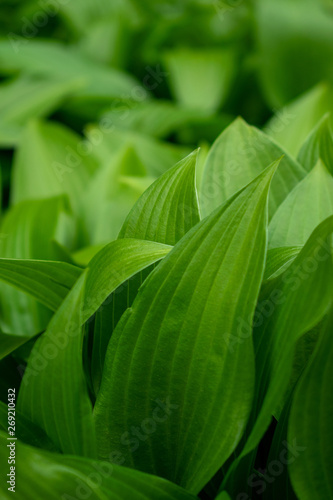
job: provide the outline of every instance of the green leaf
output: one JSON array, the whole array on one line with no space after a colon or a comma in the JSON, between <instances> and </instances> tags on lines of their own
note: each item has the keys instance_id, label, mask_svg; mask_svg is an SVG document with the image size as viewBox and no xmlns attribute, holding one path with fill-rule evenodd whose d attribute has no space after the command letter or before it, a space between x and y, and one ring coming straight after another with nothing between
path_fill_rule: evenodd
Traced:
<instances>
[{"instance_id":1,"label":"green leaf","mask_svg":"<svg viewBox=\"0 0 333 500\"><path fill-rule=\"evenodd\" d=\"M203 214L205 216L250 182L265 169L268 165L282 156L281 164L272 182L269 203L269 212L270 218L289 193L306 174L304 168L288 155L273 141L266 135L254 127L248 125L241 118L237 118L232 124L223 131L213 144L206 160L199 199Z\"/></svg>"},{"instance_id":2,"label":"green leaf","mask_svg":"<svg viewBox=\"0 0 333 500\"><path fill-rule=\"evenodd\" d=\"M325 84L319 84L293 101L282 108L277 110L275 114L265 127L264 131L275 140L292 155L296 157L308 136L324 114L333 109L333 103L332 88Z\"/></svg>"},{"instance_id":3,"label":"green leaf","mask_svg":"<svg viewBox=\"0 0 333 500\"><path fill-rule=\"evenodd\" d=\"M177 486L161 478L145 474L106 462L41 451L16 441L17 457L15 466L16 480L15 497L19 500L29 500L44 499L57 500L61 499L68 500L79 498L91 498L91 500L150 500L154 499L165 500L195 500L194 496ZM7 464L8 452L6 434L1 432L0 437L1 445L0 458L3 470L7 470L5 463ZM13 492L7 490L7 481L1 481L0 489L3 500L11 500ZM114 462L121 463L122 457L115 449L114 456Z\"/></svg>"},{"instance_id":4,"label":"green leaf","mask_svg":"<svg viewBox=\"0 0 333 500\"><path fill-rule=\"evenodd\" d=\"M318 342L317 347L308 366L296 388L292 404L288 428L288 441L298 444L299 450L289 466L291 481L298 498L302 500L332 498L333 486L333 480L331 472L333 467L332 452L333 431L332 430L333 412L332 389L331 385L333 377L333 363L332 322L333 316L331 311L326 326Z\"/></svg>"},{"instance_id":5,"label":"green leaf","mask_svg":"<svg viewBox=\"0 0 333 500\"><path fill-rule=\"evenodd\" d=\"M129 214L119 234L119 238L138 238L173 245L179 241L200 219L195 182L195 171L198 153L194 152L157 179L142 195Z\"/></svg>"},{"instance_id":6,"label":"green leaf","mask_svg":"<svg viewBox=\"0 0 333 500\"><path fill-rule=\"evenodd\" d=\"M9 40L0 40L0 73L9 74L24 73L30 75L36 75L60 81L67 82L74 79L82 81L83 88L75 94L79 97L104 98L109 102L116 97L122 97L126 94L134 100L136 95L133 91L133 87L140 87L136 79L117 69L103 66L83 56L71 47L54 41L46 41L30 40L28 44L26 39L15 39L9 35ZM147 90L140 88L143 93L147 96Z\"/></svg>"},{"instance_id":7,"label":"green leaf","mask_svg":"<svg viewBox=\"0 0 333 500\"><path fill-rule=\"evenodd\" d=\"M267 284L262 291L255 316L253 335L256 357L256 366L257 380L255 390L255 397L250 420L249 419L247 438L241 453L240 458L244 456L256 447L268 427L272 415L278 408L288 388L288 384L291 376L296 343L301 336L319 323L326 313L332 301L333 283L333 266L330 239L333 229L333 217L329 217L316 228L303 248L292 264L286 271ZM252 322L243 324L243 330L251 332L252 328ZM233 467L237 466L237 460Z\"/></svg>"},{"instance_id":8,"label":"green leaf","mask_svg":"<svg viewBox=\"0 0 333 500\"><path fill-rule=\"evenodd\" d=\"M184 107L206 111L216 111L221 105L227 97L235 75L236 69L236 55L234 49L191 49L177 48L164 54L164 60L170 82L171 88L178 102Z\"/></svg>"},{"instance_id":9,"label":"green leaf","mask_svg":"<svg viewBox=\"0 0 333 500\"><path fill-rule=\"evenodd\" d=\"M326 114L312 131L303 145L298 155L299 162L309 171L313 168L319 159L321 159L333 176L333 137L330 122L330 115Z\"/></svg>"},{"instance_id":10,"label":"green leaf","mask_svg":"<svg viewBox=\"0 0 333 500\"><path fill-rule=\"evenodd\" d=\"M29 294L51 310L56 311L82 272L81 268L62 262L58 262L23 259L6 259L0 258L0 279Z\"/></svg>"},{"instance_id":11,"label":"green leaf","mask_svg":"<svg viewBox=\"0 0 333 500\"><path fill-rule=\"evenodd\" d=\"M19 141L23 127L29 119L47 116L59 106L65 98L74 93L81 86L77 81L61 82L38 79L24 76L13 81L6 82L0 86L0 129L5 130L8 126L16 131L12 141L2 139L2 134L0 134L0 143L5 146L16 146Z\"/></svg>"},{"instance_id":12,"label":"green leaf","mask_svg":"<svg viewBox=\"0 0 333 500\"><path fill-rule=\"evenodd\" d=\"M152 264L159 261L169 253L172 247L167 245L148 241L131 239L115 240L98 252L90 262L88 266L89 271L86 284L83 314L84 322L93 315L115 289L125 281Z\"/></svg>"},{"instance_id":13,"label":"green leaf","mask_svg":"<svg viewBox=\"0 0 333 500\"><path fill-rule=\"evenodd\" d=\"M44 430L57 448L66 453L94 457L96 453L95 437L92 419L92 407L89 398L82 363L82 348L83 330L82 309L85 278L88 273L84 272L76 283L67 297L53 317L46 331L35 344L32 351L23 377L18 399L17 408L30 420Z\"/></svg>"},{"instance_id":14,"label":"green leaf","mask_svg":"<svg viewBox=\"0 0 333 500\"><path fill-rule=\"evenodd\" d=\"M2 359L14 351L22 345L23 345L31 339L31 336L22 336L18 335L6 334L2 332L0 332L0 360Z\"/></svg>"},{"instance_id":15,"label":"green leaf","mask_svg":"<svg viewBox=\"0 0 333 500\"><path fill-rule=\"evenodd\" d=\"M78 210L81 197L89 181L97 166L97 161L92 154L88 154L84 149L84 143L77 134L57 123L34 121L29 124L24 131L20 145L14 160L12 179L11 200L14 204L23 200L45 198L67 193L74 209Z\"/></svg>"},{"instance_id":16,"label":"green leaf","mask_svg":"<svg viewBox=\"0 0 333 500\"><path fill-rule=\"evenodd\" d=\"M267 255L265 271L264 277L264 281L275 278L285 270L294 260L299 253L302 247L279 247L277 248L273 248L268 250Z\"/></svg>"},{"instance_id":17,"label":"green leaf","mask_svg":"<svg viewBox=\"0 0 333 500\"><path fill-rule=\"evenodd\" d=\"M51 240L56 239L64 244L71 244L73 222L72 217L68 210L67 202L62 196L45 200L37 200L21 202L10 209L2 222L1 231L5 237L0 240L0 254L2 258L55 260L55 250ZM2 313L1 321L4 333L9 333L20 336L31 336L45 329L51 315L49 310L24 293L4 283L0 283L0 298Z\"/></svg>"},{"instance_id":18,"label":"green leaf","mask_svg":"<svg viewBox=\"0 0 333 500\"><path fill-rule=\"evenodd\" d=\"M319 160L315 167L309 173L291 192L279 207L275 213L269 225L269 247L274 248L282 246L302 246L307 240L314 229L325 219L333 214L333 178L323 163Z\"/></svg>"},{"instance_id":19,"label":"green leaf","mask_svg":"<svg viewBox=\"0 0 333 500\"><path fill-rule=\"evenodd\" d=\"M266 244L267 193L270 180L276 168L276 163L240 193L186 234L141 287L132 307L122 317L109 343L101 388L94 410L100 457L106 458L115 446L124 454L126 465L165 477L193 492L199 492L232 452L240 438L250 411L254 378L254 361L251 337L230 350L229 334L237 335L239 318L252 316L261 282Z\"/></svg>"}]
</instances>

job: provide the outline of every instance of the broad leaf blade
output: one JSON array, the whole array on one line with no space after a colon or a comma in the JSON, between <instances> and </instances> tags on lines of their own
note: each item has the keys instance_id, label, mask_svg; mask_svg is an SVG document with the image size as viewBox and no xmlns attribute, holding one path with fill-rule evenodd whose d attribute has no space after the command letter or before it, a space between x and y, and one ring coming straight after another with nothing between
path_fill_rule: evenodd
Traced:
<instances>
[{"instance_id":1,"label":"broad leaf blade","mask_svg":"<svg viewBox=\"0 0 333 500\"><path fill-rule=\"evenodd\" d=\"M198 203L195 182L195 170L198 152L194 152L165 173L146 190L132 209L127 218L119 234L119 238L138 238L173 245L179 241L187 232L192 227L200 220Z\"/></svg>"},{"instance_id":2,"label":"broad leaf blade","mask_svg":"<svg viewBox=\"0 0 333 500\"><path fill-rule=\"evenodd\" d=\"M94 500L150 500L154 499L165 500L195 500L194 496L177 486L163 479L106 462L46 452L23 444L17 440L17 460L16 467L17 479L21 477L16 486L15 497L19 500L35 500L39 498L54 500L64 499L69 500L76 498L88 497ZM5 433L0 433L0 440L1 447L0 458L3 470L7 461L7 437ZM13 494L7 490L6 482L2 481L0 487L1 495L4 500L10 500ZM121 463L122 458L116 450L113 457L117 463Z\"/></svg>"},{"instance_id":3,"label":"broad leaf blade","mask_svg":"<svg viewBox=\"0 0 333 500\"><path fill-rule=\"evenodd\" d=\"M30 356L20 389L17 408L34 423L43 429L59 450L65 453L94 457L96 453L94 429L92 425L92 407L88 395L82 363L82 340L83 336L82 319L82 307L86 272L84 272L52 319L45 333L35 344Z\"/></svg>"},{"instance_id":4,"label":"broad leaf blade","mask_svg":"<svg viewBox=\"0 0 333 500\"><path fill-rule=\"evenodd\" d=\"M122 318L109 344L102 384L94 410L100 456L105 458L120 443L127 465L165 477L195 492L200 490L229 456L239 440L250 410L254 377L252 342L250 336L230 350L229 333L237 334L239 317L252 317L261 281L266 243L266 204L268 188L275 164L216 212L189 231L145 282L132 306ZM142 423L145 442L140 443L133 432Z\"/></svg>"},{"instance_id":5,"label":"broad leaf blade","mask_svg":"<svg viewBox=\"0 0 333 500\"><path fill-rule=\"evenodd\" d=\"M316 349L308 366L296 388L290 415L288 429L288 439L301 447L295 459L291 461L289 468L292 484L300 500L332 498L333 494L333 481L331 472L333 467L332 452L333 433L332 429L333 413L332 388L333 370L333 349L332 334L333 316L331 311L324 330L321 335Z\"/></svg>"},{"instance_id":6,"label":"broad leaf blade","mask_svg":"<svg viewBox=\"0 0 333 500\"><path fill-rule=\"evenodd\" d=\"M239 117L228 127L222 133L213 144L206 160L199 198L203 214L205 216L250 182L265 169L268 165L282 156L281 164L272 182L269 203L269 216L271 217L289 193L306 174L305 169L287 154L273 141L266 135L254 127L248 125Z\"/></svg>"},{"instance_id":7,"label":"broad leaf blade","mask_svg":"<svg viewBox=\"0 0 333 500\"><path fill-rule=\"evenodd\" d=\"M333 137L330 122L330 114L327 114L322 118L318 124L310 134L299 152L298 157L299 162L309 171L314 167L319 159L321 159L333 176Z\"/></svg>"}]
</instances>

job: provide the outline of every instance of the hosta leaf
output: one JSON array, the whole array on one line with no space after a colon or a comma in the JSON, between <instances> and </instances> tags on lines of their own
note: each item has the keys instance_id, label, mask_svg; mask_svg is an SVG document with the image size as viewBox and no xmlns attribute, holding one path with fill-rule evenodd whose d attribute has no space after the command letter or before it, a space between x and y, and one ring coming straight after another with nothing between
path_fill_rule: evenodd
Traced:
<instances>
[{"instance_id":1,"label":"hosta leaf","mask_svg":"<svg viewBox=\"0 0 333 500\"><path fill-rule=\"evenodd\" d=\"M236 55L233 49L214 49L206 50L177 48L168 52L164 56L165 64L170 81L170 85L177 100L182 106L194 109L201 109L205 111L216 111L224 101L227 96L235 74L236 66Z\"/></svg>"},{"instance_id":2,"label":"hosta leaf","mask_svg":"<svg viewBox=\"0 0 333 500\"><path fill-rule=\"evenodd\" d=\"M119 234L119 238L138 238L173 245L181 239L188 230L200 220L197 196L195 185L195 171L198 152L194 152L165 173L146 190L132 209L127 218Z\"/></svg>"},{"instance_id":3,"label":"hosta leaf","mask_svg":"<svg viewBox=\"0 0 333 500\"><path fill-rule=\"evenodd\" d=\"M279 207L275 213L269 225L269 246L272 248L283 246L300 246L304 244L312 232L318 224L331 215L333 215L333 178L323 163L319 160L315 167L309 173L293 190Z\"/></svg>"},{"instance_id":4,"label":"hosta leaf","mask_svg":"<svg viewBox=\"0 0 333 500\"><path fill-rule=\"evenodd\" d=\"M19 393L17 408L30 420L43 429L58 449L65 453L87 456L95 456L95 437L92 425L92 409L87 390L82 363L82 343L83 331L82 310L84 287L87 272L84 272L76 283L67 297L53 317L46 331L35 344L31 353L23 378Z\"/></svg>"},{"instance_id":5,"label":"hosta leaf","mask_svg":"<svg viewBox=\"0 0 333 500\"><path fill-rule=\"evenodd\" d=\"M43 498L53 500L73 500L77 498L89 498L93 500L151 500L155 499L164 500L194 500L195 497L181 488L163 479L105 462L42 451L17 441L16 445L17 449L16 475L17 481L15 491L15 497L19 500L34 500L38 498ZM1 447L0 456L2 468L6 470L8 444L6 433L0 433L0 440ZM2 498L8 500L12 498L13 493L7 490L7 481L2 481L0 487ZM115 451L115 461L121 463L122 457Z\"/></svg>"},{"instance_id":6,"label":"hosta leaf","mask_svg":"<svg viewBox=\"0 0 333 500\"><path fill-rule=\"evenodd\" d=\"M147 170L148 175L157 177L173 166L191 152L190 148L161 141L138 132L128 131L115 128L113 124L110 124L101 129L104 132L103 139L94 151L100 160L103 162L111 160L112 156L118 154L125 146L132 146L135 150L141 162ZM87 137L94 141L94 136L97 138L101 131L99 127L89 127L86 132Z\"/></svg>"},{"instance_id":7,"label":"hosta leaf","mask_svg":"<svg viewBox=\"0 0 333 500\"><path fill-rule=\"evenodd\" d=\"M72 226L73 222L65 200L62 196L45 200L38 200L22 202L13 207L6 215L2 223L1 232L7 236L0 240L0 255L4 258L29 259L48 259L52 260L56 257L52 240L56 239L65 244L71 243L73 232ZM4 333L10 333L21 336L32 336L44 329L50 318L50 311L22 292L4 283L0 283L0 297L2 312L2 321Z\"/></svg>"},{"instance_id":8,"label":"hosta leaf","mask_svg":"<svg viewBox=\"0 0 333 500\"><path fill-rule=\"evenodd\" d=\"M14 128L18 131L10 145L8 140L4 141L4 145L8 147L8 145L14 146L18 143L23 126L29 119L46 116L56 109L59 104L68 96L81 87L78 81L66 82L65 83L40 79L36 79L29 77L23 77L9 83L6 82L0 86L0 128L5 130L7 126ZM0 134L0 142L3 140Z\"/></svg>"},{"instance_id":9,"label":"hosta leaf","mask_svg":"<svg viewBox=\"0 0 333 500\"><path fill-rule=\"evenodd\" d=\"M257 381L255 391L255 398L251 416L248 426L249 434L241 454L241 458L256 447L267 428L271 419L271 415L277 410L286 392L291 375L296 342L304 333L308 332L321 321L331 304L333 288L333 267L330 240L333 229L333 216L320 224L312 234L302 250L288 269L275 279L270 281L263 290L256 311L253 334L256 357L256 365ZM251 331L251 323L242 325L244 332Z\"/></svg>"},{"instance_id":10,"label":"hosta leaf","mask_svg":"<svg viewBox=\"0 0 333 500\"><path fill-rule=\"evenodd\" d=\"M9 40L1 40L0 45L0 74L11 74L22 73L41 76L60 81L82 80L83 88L75 94L79 96L110 99L128 94L134 99L133 87L138 87L138 83L135 79L121 71L114 68L107 68L89 59L84 57L71 47L63 45L54 41L45 41L29 40L28 44L26 39L14 39L9 36ZM148 93L142 88L142 92Z\"/></svg>"},{"instance_id":11,"label":"hosta leaf","mask_svg":"<svg viewBox=\"0 0 333 500\"><path fill-rule=\"evenodd\" d=\"M310 134L300 150L298 157L299 162L309 171L314 167L318 160L321 159L333 176L333 137L330 122L330 115L326 114L320 121Z\"/></svg>"},{"instance_id":12,"label":"hosta leaf","mask_svg":"<svg viewBox=\"0 0 333 500\"><path fill-rule=\"evenodd\" d=\"M104 248L95 256L54 315L45 333L35 345L31 354L19 394L19 407L25 415L42 428L62 452L94 456L94 434L91 428L91 408L84 376L82 362L82 353L83 325L113 291L123 282L139 271L164 257L171 250L168 246L152 242L127 239L114 242ZM108 334L113 333L111 324ZM56 378L56 390L53 383Z\"/></svg>"},{"instance_id":13,"label":"hosta leaf","mask_svg":"<svg viewBox=\"0 0 333 500\"><path fill-rule=\"evenodd\" d=\"M308 366L296 388L292 404L288 428L288 439L296 441L300 449L296 458L290 463L289 468L292 484L300 500L318 500L326 498L332 498L333 492L333 483L331 471L333 466L332 453L333 434L332 429L333 412L332 389L333 369L332 312L329 317L325 328L321 335L316 349Z\"/></svg>"},{"instance_id":14,"label":"hosta leaf","mask_svg":"<svg viewBox=\"0 0 333 500\"><path fill-rule=\"evenodd\" d=\"M277 110L275 114L265 127L264 131L274 139L291 154L296 157L308 136L319 121L327 111L333 110L333 102L332 89L327 85L321 84L313 88L282 108Z\"/></svg>"},{"instance_id":15,"label":"hosta leaf","mask_svg":"<svg viewBox=\"0 0 333 500\"><path fill-rule=\"evenodd\" d=\"M23 259L6 259L0 258L0 279L29 294L51 310L56 311L75 282L81 274L82 269L72 265L62 262L58 262Z\"/></svg>"},{"instance_id":16,"label":"hosta leaf","mask_svg":"<svg viewBox=\"0 0 333 500\"><path fill-rule=\"evenodd\" d=\"M272 279L283 272L294 260L299 253L302 247L279 247L277 248L273 248L268 250L264 277L264 281Z\"/></svg>"},{"instance_id":17,"label":"hosta leaf","mask_svg":"<svg viewBox=\"0 0 333 500\"><path fill-rule=\"evenodd\" d=\"M23 134L14 162L13 169L11 198L13 203L29 199L44 198L61 194L66 192L75 209L79 206L80 197L97 166L97 162L93 155L82 152L82 141L79 136L60 124L34 121L27 126Z\"/></svg>"},{"instance_id":18,"label":"hosta leaf","mask_svg":"<svg viewBox=\"0 0 333 500\"><path fill-rule=\"evenodd\" d=\"M88 266L89 271L86 284L84 308L83 316L85 322L97 310L114 290L125 281L150 265L160 260L168 254L172 247L155 242L130 239L125 239L112 242L104 247L90 262Z\"/></svg>"},{"instance_id":19,"label":"hosta leaf","mask_svg":"<svg viewBox=\"0 0 333 500\"><path fill-rule=\"evenodd\" d=\"M272 162L284 155L284 151L266 135L254 127L248 125L239 117L226 129L222 133L213 144L206 160L199 199L203 215L208 214L258 175ZM281 160L281 164L272 182L269 203L269 212L270 218L289 193L306 174L304 168L286 154Z\"/></svg>"},{"instance_id":20,"label":"hosta leaf","mask_svg":"<svg viewBox=\"0 0 333 500\"><path fill-rule=\"evenodd\" d=\"M269 183L277 164L262 173L245 189L186 234L141 287L133 305L121 319L109 343L101 388L94 409L100 457L107 458L115 446L123 452L126 465L165 477L197 493L214 474L228 457L240 439L251 405L254 376L254 364L251 337L239 344L230 352L229 333L237 335L239 318L252 317L262 277L266 242L266 202Z\"/></svg>"}]
</instances>

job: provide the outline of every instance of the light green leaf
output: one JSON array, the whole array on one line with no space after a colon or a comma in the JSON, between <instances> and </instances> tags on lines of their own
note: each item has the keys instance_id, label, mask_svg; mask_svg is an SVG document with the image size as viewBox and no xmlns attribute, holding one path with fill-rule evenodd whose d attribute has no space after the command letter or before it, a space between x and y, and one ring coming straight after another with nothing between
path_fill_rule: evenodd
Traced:
<instances>
[{"instance_id":1,"label":"light green leaf","mask_svg":"<svg viewBox=\"0 0 333 500\"><path fill-rule=\"evenodd\" d=\"M16 486L14 496L19 500L34 500L38 499L59 500L73 500L77 498L89 498L93 500L183 500L195 500L194 496L177 486L163 479L106 462L42 451L17 441L16 446L17 451L16 470ZM8 457L6 433L0 433L0 458L3 470ZM2 481L0 487L1 496L3 500L9 500L13 497L13 493L7 490L7 483ZM115 449L114 454L114 462L121 463L122 457Z\"/></svg>"},{"instance_id":2,"label":"light green leaf","mask_svg":"<svg viewBox=\"0 0 333 500\"><path fill-rule=\"evenodd\" d=\"M94 245L109 242L116 239L119 232L130 210L139 197L151 183L154 179L146 175L146 170L132 146L127 146L122 150L97 172L90 184L85 197L82 200L82 212L84 215L86 231L88 235L89 242Z\"/></svg>"},{"instance_id":3,"label":"light green leaf","mask_svg":"<svg viewBox=\"0 0 333 500\"><path fill-rule=\"evenodd\" d=\"M326 114L320 121L307 138L300 151L298 157L299 162L309 171L313 168L319 159L321 159L333 176L333 137L330 122L330 115Z\"/></svg>"},{"instance_id":4,"label":"light green leaf","mask_svg":"<svg viewBox=\"0 0 333 500\"><path fill-rule=\"evenodd\" d=\"M87 154L82 139L72 131L57 123L34 121L29 124L24 131L20 145L14 160L12 179L11 199L14 204L23 200L45 198L65 193L67 193L74 209L78 209L80 200L88 182L97 167L97 161L92 154Z\"/></svg>"},{"instance_id":5,"label":"light green leaf","mask_svg":"<svg viewBox=\"0 0 333 500\"><path fill-rule=\"evenodd\" d=\"M24 259L6 259L0 258L0 279L29 294L51 310L56 311L82 272L81 268L62 262L58 262Z\"/></svg>"},{"instance_id":6,"label":"light green leaf","mask_svg":"<svg viewBox=\"0 0 333 500\"><path fill-rule=\"evenodd\" d=\"M52 240L57 240L66 245L71 243L73 235L73 222L72 217L68 210L67 202L62 196L45 200L37 200L21 202L13 207L8 211L1 225L1 231L4 236L0 241L0 256L4 258L54 260L55 252ZM20 336L32 336L44 330L50 318L51 314L49 310L24 293L4 283L0 283L0 298L2 313L1 321L4 333L9 333Z\"/></svg>"},{"instance_id":7,"label":"light green leaf","mask_svg":"<svg viewBox=\"0 0 333 500\"><path fill-rule=\"evenodd\" d=\"M271 163L284 155L279 168L272 182L269 201L269 212L270 218L289 193L306 174L304 168L288 155L273 141L266 135L254 127L248 125L241 118L237 118L232 124L223 131L213 144L206 160L199 198L203 214L205 216L254 179L258 175Z\"/></svg>"},{"instance_id":8,"label":"light green leaf","mask_svg":"<svg viewBox=\"0 0 333 500\"><path fill-rule=\"evenodd\" d=\"M235 75L237 58L234 49L229 48L217 49L192 49L176 48L165 53L164 57L164 61L171 88L178 102L184 107L206 111L216 111L221 105L227 97Z\"/></svg>"},{"instance_id":9,"label":"light green leaf","mask_svg":"<svg viewBox=\"0 0 333 500\"><path fill-rule=\"evenodd\" d=\"M142 195L129 214L119 234L119 238L138 238L173 245L179 241L200 219L196 189L195 172L198 152L194 152L157 179Z\"/></svg>"},{"instance_id":10,"label":"light green leaf","mask_svg":"<svg viewBox=\"0 0 333 500\"><path fill-rule=\"evenodd\" d=\"M325 84L320 84L315 87L280 109L277 109L275 114L263 130L275 140L292 155L296 157L306 139L323 115L329 111L333 111L333 97L331 87Z\"/></svg>"},{"instance_id":11,"label":"light green leaf","mask_svg":"<svg viewBox=\"0 0 333 500\"><path fill-rule=\"evenodd\" d=\"M30 75L36 75L60 81L67 82L74 79L82 81L83 88L75 94L79 97L104 98L109 102L116 97L121 97L126 94L134 100L136 94L132 92L134 87L138 88L139 84L136 79L117 69L103 66L83 56L71 47L54 41L45 41L29 40L28 44L26 39L12 39L9 34L9 40L0 40L0 73L7 74L24 73ZM141 87L141 94L147 95L147 91Z\"/></svg>"},{"instance_id":12,"label":"light green leaf","mask_svg":"<svg viewBox=\"0 0 333 500\"><path fill-rule=\"evenodd\" d=\"M186 234L141 287L132 307L123 315L109 343L102 383L94 411L100 457L107 457L114 448L121 449L127 466L151 472L171 480L194 492L200 491L228 457L241 437L251 406L254 377L254 361L251 338L249 337L231 349L229 334L237 336L239 318L252 317L262 277L266 244L267 193L270 180L276 168L276 163L237 195Z\"/></svg>"},{"instance_id":13,"label":"light green leaf","mask_svg":"<svg viewBox=\"0 0 333 500\"><path fill-rule=\"evenodd\" d=\"M271 221L269 227L269 247L274 248L282 246L302 246L307 240L314 229L318 225L325 219L333 214L333 178L323 163L319 160L315 167L309 173L291 192L278 208Z\"/></svg>"},{"instance_id":14,"label":"light green leaf","mask_svg":"<svg viewBox=\"0 0 333 500\"><path fill-rule=\"evenodd\" d=\"M319 500L333 497L333 480L331 472L333 467L332 452L333 433L332 429L333 413L332 388L333 371L332 312L331 312L311 360L299 383L296 388L292 404L288 428L288 441L298 444L299 450L297 455L290 463L289 468L292 484L299 500Z\"/></svg>"},{"instance_id":15,"label":"light green leaf","mask_svg":"<svg viewBox=\"0 0 333 500\"><path fill-rule=\"evenodd\" d=\"M21 384L17 405L18 410L34 423L43 429L58 449L65 453L94 457L96 453L95 435L92 420L92 407L88 394L82 363L83 322L82 318L84 285L87 273L85 270L53 317L46 331L35 344L31 353Z\"/></svg>"},{"instance_id":16,"label":"light green leaf","mask_svg":"<svg viewBox=\"0 0 333 500\"><path fill-rule=\"evenodd\" d=\"M2 134L0 134L0 144L7 146L15 146L18 144L23 127L29 119L47 116L53 111L69 96L82 86L78 81L60 82L33 78L24 76L13 81L3 83L0 87L0 129L4 130L9 126L12 130L16 131L12 141L2 139Z\"/></svg>"}]
</instances>

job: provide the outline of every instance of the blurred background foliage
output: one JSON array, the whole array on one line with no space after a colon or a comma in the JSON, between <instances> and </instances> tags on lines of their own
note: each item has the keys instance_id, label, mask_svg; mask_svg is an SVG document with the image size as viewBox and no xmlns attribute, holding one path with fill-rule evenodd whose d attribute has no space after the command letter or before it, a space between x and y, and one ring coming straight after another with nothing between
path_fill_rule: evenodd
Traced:
<instances>
[{"instance_id":1,"label":"blurred background foliage","mask_svg":"<svg viewBox=\"0 0 333 500\"><path fill-rule=\"evenodd\" d=\"M239 114L249 123L265 129L293 154L317 121L332 108L331 83L333 79L333 3L329 0L189 0L182 1L116 0L0 0L0 156L3 190L2 209L30 199L40 199L66 194L78 220L77 236L71 250L107 242L115 238L129 209L146 187L159 175L199 145L203 151ZM288 127L291 115L303 133L291 133Z\"/></svg>"}]
</instances>

